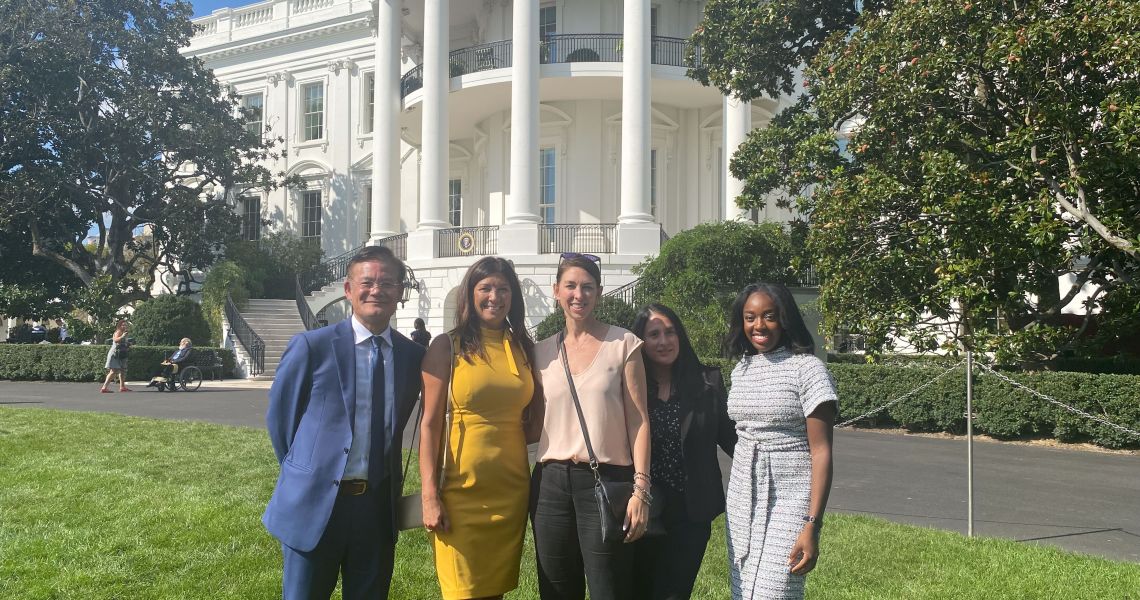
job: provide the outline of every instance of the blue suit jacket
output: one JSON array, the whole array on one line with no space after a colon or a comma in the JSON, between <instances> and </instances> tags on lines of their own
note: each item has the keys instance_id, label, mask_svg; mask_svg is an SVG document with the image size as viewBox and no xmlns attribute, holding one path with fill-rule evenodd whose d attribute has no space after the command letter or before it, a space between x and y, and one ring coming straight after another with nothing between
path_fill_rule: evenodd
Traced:
<instances>
[{"instance_id":1,"label":"blue suit jacket","mask_svg":"<svg viewBox=\"0 0 1140 600\"><path fill-rule=\"evenodd\" d=\"M336 325L298 334L292 338L283 355L270 390L267 423L270 438L281 469L277 484L262 519L268 531L286 545L299 551L310 551L317 545L330 518L346 463L353 436L350 416L355 405L355 349L351 322L347 318ZM425 349L394 330L392 334L395 386L396 418L394 439L388 440L385 431L373 431L371 462L378 458L387 461L390 489L377 491L391 495L393 508L402 488L400 462L403 431L420 392L420 368ZM394 508L390 516L393 543L397 532Z\"/></svg>"}]
</instances>

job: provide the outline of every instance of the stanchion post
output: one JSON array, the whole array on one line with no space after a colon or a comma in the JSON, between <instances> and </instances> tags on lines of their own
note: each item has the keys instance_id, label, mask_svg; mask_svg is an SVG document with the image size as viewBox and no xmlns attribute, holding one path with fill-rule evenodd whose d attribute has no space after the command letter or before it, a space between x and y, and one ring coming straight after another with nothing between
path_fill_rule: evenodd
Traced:
<instances>
[{"instance_id":1,"label":"stanchion post","mask_svg":"<svg viewBox=\"0 0 1140 600\"><path fill-rule=\"evenodd\" d=\"M966 424L967 459L967 537L974 537L974 519L973 466L973 380L972 371L973 365L972 352L967 349L966 356Z\"/></svg>"}]
</instances>

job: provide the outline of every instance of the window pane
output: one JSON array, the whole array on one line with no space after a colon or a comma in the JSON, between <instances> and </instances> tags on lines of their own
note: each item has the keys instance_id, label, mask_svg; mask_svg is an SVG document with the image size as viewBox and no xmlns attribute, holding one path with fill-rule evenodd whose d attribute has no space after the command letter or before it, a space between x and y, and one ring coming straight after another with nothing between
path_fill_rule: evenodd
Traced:
<instances>
[{"instance_id":1,"label":"window pane","mask_svg":"<svg viewBox=\"0 0 1140 600\"><path fill-rule=\"evenodd\" d=\"M255 94L249 94L242 97L242 105L246 112L245 117L246 129L252 133L261 134L263 125L263 112L264 98L260 92Z\"/></svg>"},{"instance_id":2,"label":"window pane","mask_svg":"<svg viewBox=\"0 0 1140 600\"><path fill-rule=\"evenodd\" d=\"M305 141L323 138L323 112L324 90L323 83L312 83L304 86L302 90L303 102L303 137Z\"/></svg>"},{"instance_id":3,"label":"window pane","mask_svg":"<svg viewBox=\"0 0 1140 600\"><path fill-rule=\"evenodd\" d=\"M557 32L556 11L556 6L545 6L540 8L539 31L540 39L544 39Z\"/></svg>"},{"instance_id":4,"label":"window pane","mask_svg":"<svg viewBox=\"0 0 1140 600\"><path fill-rule=\"evenodd\" d=\"M367 109L367 113L364 120L365 124L365 132L372 132L374 128L375 104L375 73L367 75L367 97L365 103Z\"/></svg>"},{"instance_id":5,"label":"window pane","mask_svg":"<svg viewBox=\"0 0 1140 600\"><path fill-rule=\"evenodd\" d=\"M242 239L250 241L257 241L260 237L260 228L261 224L260 217L260 196L246 196L241 199L241 231Z\"/></svg>"},{"instance_id":6,"label":"window pane","mask_svg":"<svg viewBox=\"0 0 1140 600\"><path fill-rule=\"evenodd\" d=\"M305 191L302 196L302 237L311 243L318 246L320 245L322 209L321 204L321 191Z\"/></svg>"},{"instance_id":7,"label":"window pane","mask_svg":"<svg viewBox=\"0 0 1140 600\"><path fill-rule=\"evenodd\" d=\"M448 220L451 225L457 227L462 225L462 183L460 179L449 180L448 204Z\"/></svg>"},{"instance_id":8,"label":"window pane","mask_svg":"<svg viewBox=\"0 0 1140 600\"><path fill-rule=\"evenodd\" d=\"M554 223L555 216L556 192L555 148L542 148L540 152L540 179L539 202L540 216L543 223Z\"/></svg>"},{"instance_id":9,"label":"window pane","mask_svg":"<svg viewBox=\"0 0 1140 600\"><path fill-rule=\"evenodd\" d=\"M657 217L657 149L652 149L651 154L650 191L650 212L653 216Z\"/></svg>"},{"instance_id":10,"label":"window pane","mask_svg":"<svg viewBox=\"0 0 1140 600\"><path fill-rule=\"evenodd\" d=\"M372 210L373 206L372 197L372 187L370 184L364 186L363 192L365 197L366 207L365 213L366 217L365 236L370 238L372 230Z\"/></svg>"}]
</instances>

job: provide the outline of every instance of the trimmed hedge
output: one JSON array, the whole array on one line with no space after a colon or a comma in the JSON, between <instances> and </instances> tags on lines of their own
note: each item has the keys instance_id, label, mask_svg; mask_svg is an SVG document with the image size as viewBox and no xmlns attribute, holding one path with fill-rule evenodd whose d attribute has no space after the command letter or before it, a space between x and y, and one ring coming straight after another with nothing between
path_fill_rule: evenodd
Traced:
<instances>
[{"instance_id":1,"label":"trimmed hedge","mask_svg":"<svg viewBox=\"0 0 1140 600\"><path fill-rule=\"evenodd\" d=\"M102 382L107 372L104 367L109 345L98 345L0 344L0 380ZM177 349L173 346L131 346L127 367L127 379L135 381L148 379L150 372L168 355ZM235 360L231 350L219 348L201 348L213 351L222 357L224 377L230 375L235 367Z\"/></svg>"},{"instance_id":2,"label":"trimmed hedge","mask_svg":"<svg viewBox=\"0 0 1140 600\"><path fill-rule=\"evenodd\" d=\"M1088 442L1107 448L1140 448L1140 439L1070 412L1006 383L992 374L976 368L974 382L975 431L1001 439L1051 437L1063 442ZM1036 372L1032 373L1002 373L1012 379L1047 396L1133 430L1140 431L1140 376L1065 372ZM840 401L840 421L855 417L880 406L934 379L946 369L916 364L905 365L860 365L832 363L827 366L837 381ZM887 410L856 423L857 427L901 427L910 431L965 433L965 369L960 368ZM735 361L720 359L702 359L706 364L720 366L727 383Z\"/></svg>"}]
</instances>

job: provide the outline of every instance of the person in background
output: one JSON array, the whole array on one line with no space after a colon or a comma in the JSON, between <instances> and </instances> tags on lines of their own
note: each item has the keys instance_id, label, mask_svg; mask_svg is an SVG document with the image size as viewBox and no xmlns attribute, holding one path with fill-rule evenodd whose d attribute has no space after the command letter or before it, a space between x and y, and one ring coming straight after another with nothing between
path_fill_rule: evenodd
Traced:
<instances>
[{"instance_id":1,"label":"person in background","mask_svg":"<svg viewBox=\"0 0 1140 600\"><path fill-rule=\"evenodd\" d=\"M283 560L282 597L286 600L329 599L341 579L344 600L387 598L390 587L398 532L395 507L402 490L401 452L402 434L420 393L420 371L424 350L390 326L405 284L406 267L389 248L369 245L348 262L344 292L353 309L350 317L334 325L300 333L291 339L283 355L270 390L266 426L281 473L261 521L281 545Z\"/></svg>"},{"instance_id":2,"label":"person in background","mask_svg":"<svg viewBox=\"0 0 1140 600\"><path fill-rule=\"evenodd\" d=\"M416 318L414 321L414 329L410 336L411 340L427 348L432 336L426 329L425 323L422 318Z\"/></svg>"},{"instance_id":3,"label":"person in background","mask_svg":"<svg viewBox=\"0 0 1140 600\"><path fill-rule=\"evenodd\" d=\"M105 368L109 370L101 389L101 393L111 393L108 388L113 377L118 376L120 392L132 392L125 384L126 377L125 372L127 368L127 357L130 343L128 337L129 324L124 320L120 320L117 324L105 362Z\"/></svg>"},{"instance_id":4,"label":"person in background","mask_svg":"<svg viewBox=\"0 0 1140 600\"><path fill-rule=\"evenodd\" d=\"M171 380L180 370L182 365L191 358L193 351L191 338L182 338L178 349L162 362L152 375L151 380L146 387L156 387L160 391L167 389L172 392L177 388L176 382Z\"/></svg>"},{"instance_id":5,"label":"person in background","mask_svg":"<svg viewBox=\"0 0 1140 600\"><path fill-rule=\"evenodd\" d=\"M59 333L59 343L63 344L72 343L66 322L61 318L56 318L55 320Z\"/></svg>"},{"instance_id":6,"label":"person in background","mask_svg":"<svg viewBox=\"0 0 1140 600\"><path fill-rule=\"evenodd\" d=\"M633 543L646 532L652 496L650 489L650 432L645 401L645 370L640 340L627 330L598 321L593 312L601 292L601 272L595 255L568 253L562 255L552 291L565 316L566 329L538 343L535 353L545 397L545 416L531 482L531 514L540 592L542 600L583 599L587 586L592 600L626 600L634 596ZM597 502L594 493L595 479L566 370L571 373L601 477L634 484L634 492L624 507L624 538L603 542ZM564 368L561 355L564 350L568 367Z\"/></svg>"},{"instance_id":7,"label":"person in background","mask_svg":"<svg viewBox=\"0 0 1140 600\"><path fill-rule=\"evenodd\" d=\"M727 497L726 522L731 587L733 600L748 598L803 599L805 576L814 568L819 554L819 538L832 479L832 430L837 411L837 389L824 363L814 355L814 343L790 291L781 284L758 283L747 286L738 296L730 310L730 326L725 339L725 355L741 359L731 373L732 385L728 397L728 415L736 421L739 439L734 454Z\"/></svg>"},{"instance_id":8,"label":"person in background","mask_svg":"<svg viewBox=\"0 0 1140 600\"><path fill-rule=\"evenodd\" d=\"M718 446L731 456L737 441L735 425L728 416L726 404L727 395L720 369L701 364L681 321L672 309L660 304L649 304L636 317L631 331L643 340L642 352L646 363L648 409L651 435L651 468L654 502L665 502L660 518L666 535L639 540L635 545L635 572L634 599L677 600L690 598L711 533L711 523L726 507L717 450Z\"/></svg>"},{"instance_id":9,"label":"person in background","mask_svg":"<svg viewBox=\"0 0 1140 600\"><path fill-rule=\"evenodd\" d=\"M423 519L433 545L437 574L444 599L498 598L517 587L526 525L530 475L523 421L532 404L541 402L533 372L534 344L526 331L525 310L520 283L510 262L498 257L483 257L469 268L459 288L455 328L432 343L423 363L424 412L421 424L420 459ZM440 449L445 453L443 481L439 481ZM450 391L451 423L444 419ZM451 428L445 439L444 427Z\"/></svg>"}]
</instances>

